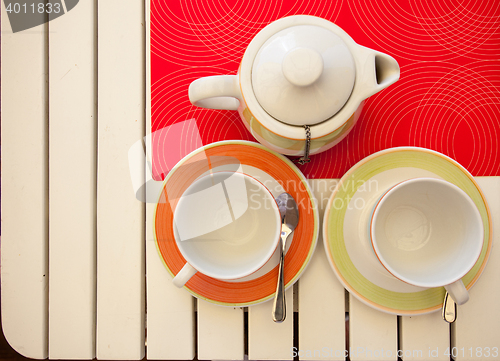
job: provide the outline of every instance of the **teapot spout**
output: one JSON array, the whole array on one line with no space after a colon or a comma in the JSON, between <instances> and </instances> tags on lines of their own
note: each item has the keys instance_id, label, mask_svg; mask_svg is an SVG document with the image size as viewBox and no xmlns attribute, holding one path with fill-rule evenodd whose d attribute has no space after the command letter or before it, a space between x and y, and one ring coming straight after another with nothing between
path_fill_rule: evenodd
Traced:
<instances>
[{"instance_id":1,"label":"teapot spout","mask_svg":"<svg viewBox=\"0 0 500 361\"><path fill-rule=\"evenodd\" d=\"M364 66L362 66L364 73L361 77L363 80L363 97L366 98L384 89L397 81L400 76L400 69L399 65L395 59L389 55L370 49L363 47L364 57Z\"/></svg>"},{"instance_id":2,"label":"teapot spout","mask_svg":"<svg viewBox=\"0 0 500 361\"><path fill-rule=\"evenodd\" d=\"M392 84L398 80L400 76L400 70L399 65L396 60L392 57L386 54L381 53L377 53L375 56L375 66L376 80L378 85L384 88Z\"/></svg>"}]
</instances>

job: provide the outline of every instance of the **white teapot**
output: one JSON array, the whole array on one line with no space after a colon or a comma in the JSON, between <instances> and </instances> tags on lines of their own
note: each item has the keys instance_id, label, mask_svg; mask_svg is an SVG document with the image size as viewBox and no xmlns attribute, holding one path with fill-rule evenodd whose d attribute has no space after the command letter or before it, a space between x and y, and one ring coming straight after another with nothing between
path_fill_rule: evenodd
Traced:
<instances>
[{"instance_id":1,"label":"white teapot","mask_svg":"<svg viewBox=\"0 0 500 361\"><path fill-rule=\"evenodd\" d=\"M338 26L327 20L313 16L299 15L283 18L272 23L261 30L250 43L244 54L237 74L205 77L196 80L189 85L189 98L192 104L203 108L237 110L246 127L260 143L280 153L293 156L314 154L328 149L340 142L348 133L359 117L365 99L399 80L399 64L390 56L356 44L350 36Z\"/></svg>"}]
</instances>

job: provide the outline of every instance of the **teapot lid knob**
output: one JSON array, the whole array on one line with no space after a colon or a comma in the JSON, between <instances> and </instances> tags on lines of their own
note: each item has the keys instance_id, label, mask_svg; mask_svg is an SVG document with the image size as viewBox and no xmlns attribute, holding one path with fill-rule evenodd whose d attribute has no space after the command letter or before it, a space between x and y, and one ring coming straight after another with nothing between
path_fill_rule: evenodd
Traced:
<instances>
[{"instance_id":1,"label":"teapot lid knob","mask_svg":"<svg viewBox=\"0 0 500 361\"><path fill-rule=\"evenodd\" d=\"M259 104L270 116L286 124L297 126L318 124L334 116L344 105L350 97L354 86L356 69L354 59L349 48L340 36L329 29L321 26L303 24L291 26L277 32L267 39L257 52L253 61L251 76L252 89Z\"/></svg>"},{"instance_id":2,"label":"teapot lid knob","mask_svg":"<svg viewBox=\"0 0 500 361\"><path fill-rule=\"evenodd\" d=\"M285 77L289 82L296 86L304 87L313 84L321 75L323 71L323 59L320 53L314 49L303 47L298 47L289 51L284 57L282 65L282 70Z\"/></svg>"}]
</instances>

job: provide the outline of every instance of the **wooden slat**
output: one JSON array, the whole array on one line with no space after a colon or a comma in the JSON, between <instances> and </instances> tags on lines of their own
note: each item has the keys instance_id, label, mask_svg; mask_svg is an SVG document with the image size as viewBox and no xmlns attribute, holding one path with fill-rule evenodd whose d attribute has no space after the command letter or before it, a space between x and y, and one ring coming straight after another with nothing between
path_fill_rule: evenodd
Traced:
<instances>
[{"instance_id":1,"label":"wooden slat","mask_svg":"<svg viewBox=\"0 0 500 361\"><path fill-rule=\"evenodd\" d=\"M299 282L299 356L301 360L344 360L345 340L345 289L335 277L328 261L321 242L310 264ZM322 242L322 237L318 240Z\"/></svg>"},{"instance_id":2,"label":"wooden slat","mask_svg":"<svg viewBox=\"0 0 500 361\"><path fill-rule=\"evenodd\" d=\"M145 351L145 204L136 199L131 184L128 157L129 147L144 136L145 126L145 112L144 51L145 47L144 14L144 2L134 2L124 6L121 0L98 1L98 154L97 207L97 317L96 354L98 359L122 359L135 360L143 358ZM134 172L144 176L144 156Z\"/></svg>"},{"instance_id":3,"label":"wooden slat","mask_svg":"<svg viewBox=\"0 0 500 361\"><path fill-rule=\"evenodd\" d=\"M172 278L161 261L154 241L152 228L154 211L154 204L147 204L146 212L147 236L146 246L147 284L147 356L148 360L192 360L195 355L195 333L194 302L193 297L184 289L180 289L172 284Z\"/></svg>"},{"instance_id":4,"label":"wooden slat","mask_svg":"<svg viewBox=\"0 0 500 361\"><path fill-rule=\"evenodd\" d=\"M476 360L481 359L480 354L484 352L483 359L495 360L493 347L499 347L497 341L498 325L500 321L500 314L489 311L496 307L492 302L500 296L499 292L490 285L498 284L498 256L494 246L490 260L484 273L476 285L470 291L471 299L468 303L458 308L458 318L455 325L457 337L453 344L456 348L453 353L457 360ZM449 325L442 320L440 312L436 312L431 314L417 317L402 317L402 352L405 360L426 360L430 358L437 360L449 360L453 349L450 349L450 338ZM494 225L499 224L500 209L499 205L500 195L500 177L479 177L476 178L482 189L490 206ZM473 297L475 294L488 294L488 297ZM478 330L489 330L496 330L496 332L478 332ZM498 240L496 231L494 233L494 243ZM491 356L485 357L489 350ZM500 359L500 352L496 358Z\"/></svg>"},{"instance_id":5,"label":"wooden slat","mask_svg":"<svg viewBox=\"0 0 500 361\"><path fill-rule=\"evenodd\" d=\"M82 1L70 12L49 23L49 208L49 358L93 358L95 354L95 321L96 279L95 275L96 257L95 251L96 245L96 100L95 88L96 80L95 52L96 38L96 1Z\"/></svg>"},{"instance_id":6,"label":"wooden slat","mask_svg":"<svg viewBox=\"0 0 500 361\"><path fill-rule=\"evenodd\" d=\"M2 326L5 337L11 346L22 355L32 358L47 358L48 286L48 168L47 153L48 124L47 103L48 99L47 82L47 24L17 33L13 33L2 1L1 21L2 25L1 46L1 122L1 146L2 150L1 173L2 194L1 199L2 217L1 266L1 292Z\"/></svg>"},{"instance_id":7,"label":"wooden slat","mask_svg":"<svg viewBox=\"0 0 500 361\"><path fill-rule=\"evenodd\" d=\"M270 300L264 303L249 307L248 312L248 355L250 360L293 360L293 314L293 287L289 287L285 293L287 312L287 317L283 323L274 323L272 319L272 309L273 301Z\"/></svg>"},{"instance_id":8,"label":"wooden slat","mask_svg":"<svg viewBox=\"0 0 500 361\"><path fill-rule=\"evenodd\" d=\"M195 356L195 335L194 298L184 289L179 289L172 284L172 278L161 261L154 241L153 224L155 205L150 203L146 205L146 259L147 287L147 344L146 351L148 360L192 360ZM150 62L150 1L146 1L146 64L147 68L146 75L146 134L151 134L151 91ZM151 165L151 137L146 137L147 158ZM149 175L148 179L151 179L151 168L146 165L146 171ZM158 188L153 185L147 189L145 193L154 193L150 188Z\"/></svg>"},{"instance_id":9,"label":"wooden slat","mask_svg":"<svg viewBox=\"0 0 500 361\"><path fill-rule=\"evenodd\" d=\"M384 313L374 309L362 303L354 297L350 295L349 312L349 317L350 359L354 361L357 360L397 360L397 340L398 336L397 329L397 316Z\"/></svg>"},{"instance_id":10,"label":"wooden slat","mask_svg":"<svg viewBox=\"0 0 500 361\"><path fill-rule=\"evenodd\" d=\"M445 361L450 360L449 356L445 355L445 350L450 346L450 329L449 324L442 320L441 311L423 315L410 317L406 316L401 318L401 353L405 361L422 360L428 360Z\"/></svg>"},{"instance_id":11,"label":"wooden slat","mask_svg":"<svg viewBox=\"0 0 500 361\"><path fill-rule=\"evenodd\" d=\"M244 356L244 325L243 308L238 308L222 307L202 300L198 300L197 315L198 313L198 359L205 360L243 360Z\"/></svg>"},{"instance_id":12,"label":"wooden slat","mask_svg":"<svg viewBox=\"0 0 500 361\"><path fill-rule=\"evenodd\" d=\"M485 269L478 281L470 291L470 300L465 304L458 307L457 319L455 323L456 331L456 339L454 343L456 350L456 360L500 360L500 315L498 303L500 296L500 221L500 177L478 177L477 180L485 196L490 208L493 221L493 245L490 257Z\"/></svg>"},{"instance_id":13,"label":"wooden slat","mask_svg":"<svg viewBox=\"0 0 500 361\"><path fill-rule=\"evenodd\" d=\"M310 263L299 281L299 300L298 304L299 318L299 347L296 351L301 360L345 360L345 290L333 273L324 249L322 236L320 235L315 253ZM326 204L338 180L317 179L309 181L318 203L319 217L322 222Z\"/></svg>"}]
</instances>

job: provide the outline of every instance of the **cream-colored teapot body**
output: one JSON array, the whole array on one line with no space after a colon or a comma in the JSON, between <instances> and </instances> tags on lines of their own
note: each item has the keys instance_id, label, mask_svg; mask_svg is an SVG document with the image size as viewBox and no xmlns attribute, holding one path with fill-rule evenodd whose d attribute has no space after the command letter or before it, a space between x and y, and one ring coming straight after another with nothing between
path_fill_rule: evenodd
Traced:
<instances>
[{"instance_id":1,"label":"cream-colored teapot body","mask_svg":"<svg viewBox=\"0 0 500 361\"><path fill-rule=\"evenodd\" d=\"M246 127L260 143L280 153L295 156L303 155L306 143L306 132L304 126L308 126L310 134L310 154L319 153L339 143L351 129L359 117L365 99L399 80L399 64L390 56L356 44L351 37L336 25L322 18L304 15L298 15L280 19L270 24L260 31L250 43L243 57L237 74L206 77L195 80L189 87L189 98L194 105L206 108L237 110Z\"/></svg>"}]
</instances>

